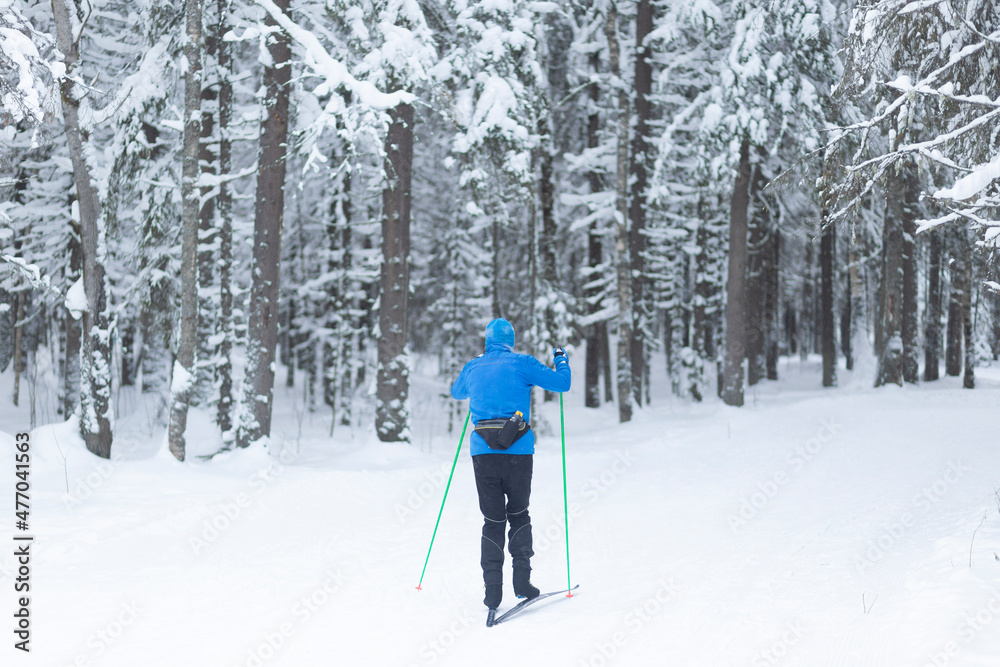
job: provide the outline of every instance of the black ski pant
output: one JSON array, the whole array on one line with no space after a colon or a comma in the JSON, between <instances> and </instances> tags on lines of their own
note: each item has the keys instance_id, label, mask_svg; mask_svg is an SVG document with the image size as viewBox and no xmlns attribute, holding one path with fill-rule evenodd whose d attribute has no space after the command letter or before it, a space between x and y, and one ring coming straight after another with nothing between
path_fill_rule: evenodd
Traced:
<instances>
[{"instance_id":1,"label":"black ski pant","mask_svg":"<svg viewBox=\"0 0 1000 667\"><path fill-rule=\"evenodd\" d=\"M482 454L472 457L480 506L484 519L481 542L481 562L485 585L502 584L502 568L504 560L504 539L505 525L510 524L508 547L515 570L530 569L530 559L533 554L531 526L528 508L531 486L533 455L493 454Z\"/></svg>"}]
</instances>

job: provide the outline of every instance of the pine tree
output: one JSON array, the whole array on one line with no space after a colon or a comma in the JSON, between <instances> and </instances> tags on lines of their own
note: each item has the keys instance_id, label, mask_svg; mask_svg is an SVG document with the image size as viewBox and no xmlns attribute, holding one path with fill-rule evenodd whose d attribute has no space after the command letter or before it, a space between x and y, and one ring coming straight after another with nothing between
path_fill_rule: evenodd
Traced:
<instances>
[{"instance_id":1,"label":"pine tree","mask_svg":"<svg viewBox=\"0 0 1000 667\"><path fill-rule=\"evenodd\" d=\"M101 212L101 203L94 179L94 166L89 164L80 120L81 100L77 87L84 84L73 77L79 58L79 39L69 1L55 0L52 5L58 45L64 57L65 73L59 81L67 143L72 163L80 214L83 281L88 309L83 316L81 355L81 434L89 451L103 458L110 458L112 442L111 385L111 340L109 308L105 270L101 252L106 232Z\"/></svg>"},{"instance_id":2,"label":"pine tree","mask_svg":"<svg viewBox=\"0 0 1000 667\"><path fill-rule=\"evenodd\" d=\"M248 302L247 361L243 390L243 414L236 441L238 447L246 447L269 436L272 412L275 351L277 340L277 330L281 240L284 211L287 137L291 72L291 49L289 36L280 27L275 12L284 15L288 11L289 0L277 0L265 19L265 26L274 31L267 48L272 63L264 69L265 111L261 125L260 155L257 180L251 285Z\"/></svg>"},{"instance_id":3,"label":"pine tree","mask_svg":"<svg viewBox=\"0 0 1000 667\"><path fill-rule=\"evenodd\" d=\"M182 201L181 302L180 335L177 357L174 365L171 391L172 401L169 434L169 450L180 461L184 461L186 453L185 432L188 408L195 390L196 356L198 325L198 267L198 236L201 214L201 191L198 187L200 147L202 136L201 104L202 96L202 0L186 0L185 21L186 35L184 51L186 61L184 107L184 144L182 158Z\"/></svg>"},{"instance_id":4,"label":"pine tree","mask_svg":"<svg viewBox=\"0 0 1000 667\"><path fill-rule=\"evenodd\" d=\"M658 301L663 305L668 370L675 393L701 401L706 391L706 370L714 366L716 333L721 330L719 318L725 257L723 243L728 218L723 202L728 198L717 185L701 133L702 117L718 79L722 53L717 34L722 16L720 8L710 2L665 3L663 20L646 41L654 46L653 55L663 72L653 98L663 114L663 130L655 145L655 168L650 189L653 205L664 209L664 214L651 224L649 258L651 273L659 276L654 284Z\"/></svg>"},{"instance_id":5,"label":"pine tree","mask_svg":"<svg viewBox=\"0 0 1000 667\"><path fill-rule=\"evenodd\" d=\"M651 161L649 141L652 116L651 99L653 75L653 62L648 38L654 27L654 8L651 0L639 0L636 10L634 92L635 120L630 151L629 256L631 261L633 318L630 357L631 357L633 394L637 405L642 405L644 385L648 390L647 371L647 340L651 334L651 306L648 295L650 291L646 268L647 223L646 219L648 176L648 168Z\"/></svg>"},{"instance_id":6,"label":"pine tree","mask_svg":"<svg viewBox=\"0 0 1000 667\"><path fill-rule=\"evenodd\" d=\"M632 325L632 281L627 229L628 211L627 194L628 164L628 142L629 114L628 95L621 78L618 14L616 1L610 0L606 14L605 31L609 54L609 71L613 80L617 80L617 135L616 204L614 230L614 244L619 312L618 316L617 379L619 418L620 423L630 421L632 415L633 371L631 359L633 330Z\"/></svg>"},{"instance_id":7,"label":"pine tree","mask_svg":"<svg viewBox=\"0 0 1000 667\"><path fill-rule=\"evenodd\" d=\"M950 222L970 222L984 234L991 234L990 225L977 214L996 203L995 183L982 177L985 163L996 157L996 146L987 139L997 126L996 115L971 102L980 91L996 90L1000 76L990 64L997 59L996 31L1000 25L1000 14L992 4L972 0L916 6L897 0L882 0L857 10L847 42L847 62L843 90L855 99L864 98L878 83L885 102L868 110L865 119L848 126L848 135L859 136L859 146L845 177L841 195L842 210L849 210L882 183L886 183L892 209L887 224L902 220L915 232ZM908 275L903 318L907 334L898 346L909 381L916 381L916 309L915 270L903 268ZM958 342L965 325L965 268L957 272L954 303L949 312L947 367L949 372L958 373ZM916 196L928 185L919 183L917 174L926 174L948 186L929 188L924 199L928 218L917 227ZM892 330L877 337L884 344L895 339ZM879 142L879 131L889 137L888 143ZM933 335L924 344L937 345ZM900 249L909 263L910 252Z\"/></svg>"}]
</instances>

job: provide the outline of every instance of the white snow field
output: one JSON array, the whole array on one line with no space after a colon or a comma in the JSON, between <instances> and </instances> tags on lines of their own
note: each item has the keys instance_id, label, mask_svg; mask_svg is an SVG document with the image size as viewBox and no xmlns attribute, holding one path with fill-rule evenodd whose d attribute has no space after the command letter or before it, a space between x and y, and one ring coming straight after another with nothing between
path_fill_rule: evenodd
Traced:
<instances>
[{"instance_id":1,"label":"white snow field","mask_svg":"<svg viewBox=\"0 0 1000 667\"><path fill-rule=\"evenodd\" d=\"M581 587L572 599L556 596L503 625L486 629L479 558L480 519L467 441L462 449L421 591L416 589L459 437L446 431L447 383L417 369L411 391L414 445L388 445L338 426L330 439L328 413L303 414L296 390L277 389L274 437L282 457L251 450L180 464L172 459L145 406L122 399L115 461L101 461L85 452L70 423L43 426L31 432L30 654L14 649L15 541L13 435L29 425L26 391L19 409L10 406L11 372L0 377L3 392L0 482L0 612L6 620L0 663L5 666L231 667L365 665L533 666L676 665L935 666L1000 664L1000 371L979 368L976 390L963 390L957 377L911 387L874 389L841 369L841 388L821 390L818 362L781 359L781 380L748 390L745 408L728 408L713 398L700 406L668 397L668 388L654 386L655 403L621 426L614 405L591 411L582 407L583 355L573 358L574 388L566 396L571 579ZM537 444L531 509L536 550L532 580L545 592L567 583L558 402L540 409L549 427ZM217 445L206 415L193 412L188 431L191 453L212 452ZM514 604L508 570L503 610Z\"/></svg>"}]
</instances>

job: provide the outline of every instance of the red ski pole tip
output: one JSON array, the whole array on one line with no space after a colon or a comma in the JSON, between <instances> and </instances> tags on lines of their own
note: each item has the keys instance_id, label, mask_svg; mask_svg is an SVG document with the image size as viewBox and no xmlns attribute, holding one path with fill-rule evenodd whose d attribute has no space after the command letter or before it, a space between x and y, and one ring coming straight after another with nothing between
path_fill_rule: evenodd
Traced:
<instances>
[{"instance_id":1,"label":"red ski pole tip","mask_svg":"<svg viewBox=\"0 0 1000 667\"><path fill-rule=\"evenodd\" d=\"M416 590L422 590L422 588L419 584L416 588L415 586Z\"/></svg>"}]
</instances>

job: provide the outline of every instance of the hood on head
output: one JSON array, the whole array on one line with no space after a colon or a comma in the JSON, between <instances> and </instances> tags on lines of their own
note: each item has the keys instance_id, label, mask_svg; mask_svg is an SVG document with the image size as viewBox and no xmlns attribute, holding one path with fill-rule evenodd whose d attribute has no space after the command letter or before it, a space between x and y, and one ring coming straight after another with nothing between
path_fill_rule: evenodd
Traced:
<instances>
[{"instance_id":1,"label":"hood on head","mask_svg":"<svg viewBox=\"0 0 1000 667\"><path fill-rule=\"evenodd\" d=\"M485 345L488 349L491 344L501 344L513 349L515 342L515 333L511 324L506 320L501 317L490 322L487 326L485 332Z\"/></svg>"}]
</instances>

